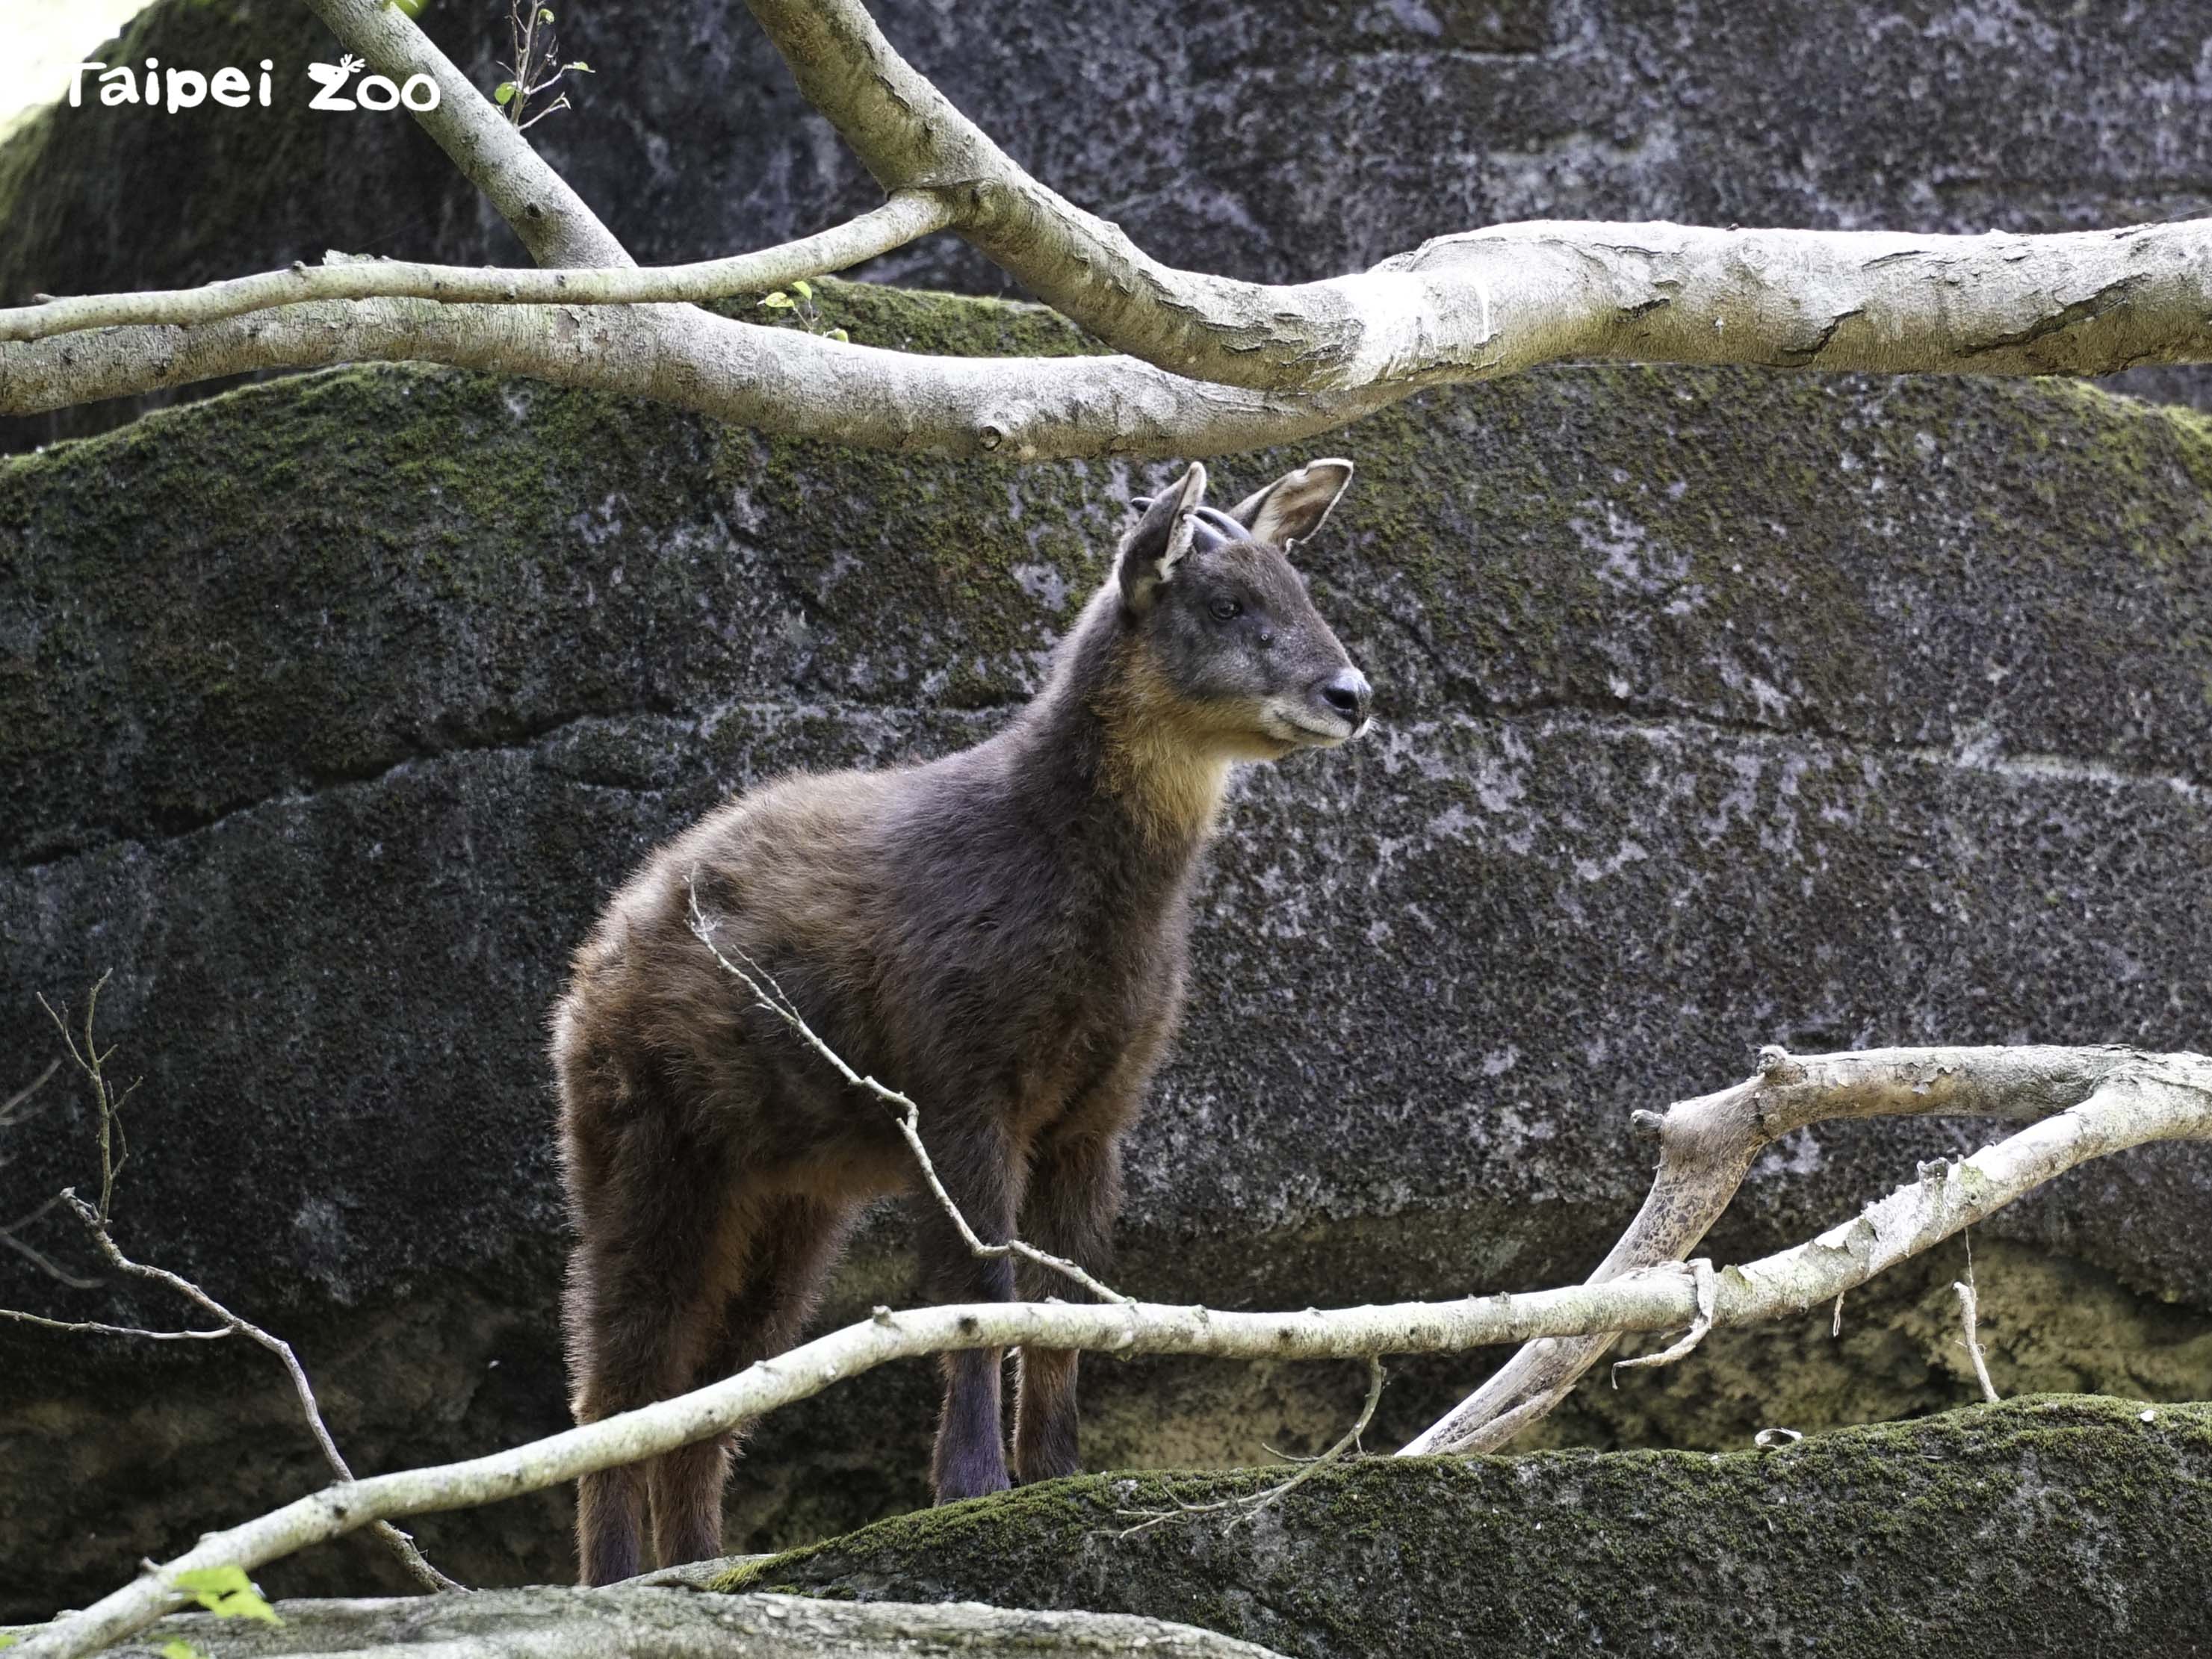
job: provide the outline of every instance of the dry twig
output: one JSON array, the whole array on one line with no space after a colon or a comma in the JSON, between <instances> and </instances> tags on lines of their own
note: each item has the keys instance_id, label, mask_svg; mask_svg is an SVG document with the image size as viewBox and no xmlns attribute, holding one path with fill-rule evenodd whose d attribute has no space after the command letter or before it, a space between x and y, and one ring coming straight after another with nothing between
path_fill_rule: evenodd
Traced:
<instances>
[{"instance_id":1,"label":"dry twig","mask_svg":"<svg viewBox=\"0 0 2212 1659\"><path fill-rule=\"evenodd\" d=\"M770 974L742 951L743 966L728 959L712 937L719 924L705 916L697 900L695 875L687 880L690 928L722 968L748 988L758 1007L777 1017L852 1085L872 1094L897 1114L896 1121L932 1194L974 1255L988 1259L1017 1257L1063 1275L1103 1301L1126 1304L1133 1300L1101 1282L1075 1263L1013 1237L995 1245L981 1239L945 1188L921 1136L919 1107L909 1097L871 1077L860 1075L815 1032Z\"/></svg>"},{"instance_id":2,"label":"dry twig","mask_svg":"<svg viewBox=\"0 0 2212 1659\"><path fill-rule=\"evenodd\" d=\"M1987 1366L1985 1352L1978 1337L1978 1298L1972 1264L1970 1232L1965 1236L1966 1256L1966 1279L1954 1282L1953 1287L1960 1300L1963 1329L1963 1346L1968 1353L1985 1402L1995 1405L2002 1399L1993 1382Z\"/></svg>"},{"instance_id":3,"label":"dry twig","mask_svg":"<svg viewBox=\"0 0 2212 1659\"><path fill-rule=\"evenodd\" d=\"M355 1479L328 1428L304 1368L289 1343L234 1312L196 1283L172 1272L133 1260L122 1250L111 1232L117 1178L130 1155L120 1109L138 1080L117 1091L106 1072L114 1049L99 1046L95 1029L98 997L111 975L104 973L88 994L80 1038L65 1015L40 996L38 1000L61 1033L70 1059L86 1079L94 1105L101 1164L98 1205L88 1203L67 1187L26 1220L64 1205L84 1227L104 1261L122 1274L161 1285L220 1322L220 1328L165 1331L94 1322L59 1321L16 1310L0 1309L0 1317L58 1332L139 1338L157 1340L216 1340L240 1335L276 1356L286 1369L308 1427L327 1465L341 1481ZM441 1572L422 1556L408 1535L387 1522L377 1521L372 1528L416 1582L434 1590L459 1590L465 1588ZM15 1238L2 1233L1 1237L74 1288L94 1288L101 1282L70 1275ZM8 1103L12 1109L25 1099L26 1091ZM0 1114L0 1123L18 1121Z\"/></svg>"},{"instance_id":4,"label":"dry twig","mask_svg":"<svg viewBox=\"0 0 2212 1659\"><path fill-rule=\"evenodd\" d=\"M1117 1511L1126 1516L1142 1516L1139 1524L1116 1534L1117 1540L1127 1540L1169 1522L1227 1510L1236 1510L1229 1528L1248 1523L1322 1470L1357 1450L1376 1411L1387 1377L1380 1356L1369 1356L1370 1379L1368 1390L1358 1417L1346 1434L1321 1455L1302 1461L1303 1467L1289 1479L1258 1492L1202 1504L1178 1503L1175 1510Z\"/></svg>"}]
</instances>

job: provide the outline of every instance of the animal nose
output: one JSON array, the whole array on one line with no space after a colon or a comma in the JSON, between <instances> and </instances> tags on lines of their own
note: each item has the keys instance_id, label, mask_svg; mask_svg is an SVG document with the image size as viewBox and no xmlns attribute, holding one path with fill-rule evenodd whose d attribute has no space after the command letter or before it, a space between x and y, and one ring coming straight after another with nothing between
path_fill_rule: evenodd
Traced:
<instances>
[{"instance_id":1,"label":"animal nose","mask_svg":"<svg viewBox=\"0 0 2212 1659\"><path fill-rule=\"evenodd\" d=\"M1366 718L1371 698L1371 687L1364 677L1356 669L1347 666L1339 671L1318 688L1319 697L1332 711L1343 717L1357 728Z\"/></svg>"}]
</instances>

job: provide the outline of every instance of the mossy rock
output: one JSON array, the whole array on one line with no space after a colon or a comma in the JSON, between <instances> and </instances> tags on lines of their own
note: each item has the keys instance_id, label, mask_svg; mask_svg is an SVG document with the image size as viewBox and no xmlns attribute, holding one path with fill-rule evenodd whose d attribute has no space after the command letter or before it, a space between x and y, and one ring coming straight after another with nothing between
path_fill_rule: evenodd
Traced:
<instances>
[{"instance_id":1,"label":"mossy rock","mask_svg":"<svg viewBox=\"0 0 2212 1659\"><path fill-rule=\"evenodd\" d=\"M1500 1458L1364 1459L1323 1470L1264 1510L1189 1514L1137 1532L1152 1514L1255 1496L1285 1480L1284 1471L1081 1477L946 1507L738 1569L721 1587L864 1601L988 1600L1007 1606L1139 1613L1194 1624L1310 1659L1616 1652L1711 1656L1797 1653L1852 1659L1938 1652L1968 1659L2035 1653L2178 1659L2212 1649L2212 1602L2204 1595L2204 1550L2212 1533L2212 1407L2040 1395L1909 1423L1840 1431L1771 1452L1557 1452Z\"/></svg>"}]
</instances>

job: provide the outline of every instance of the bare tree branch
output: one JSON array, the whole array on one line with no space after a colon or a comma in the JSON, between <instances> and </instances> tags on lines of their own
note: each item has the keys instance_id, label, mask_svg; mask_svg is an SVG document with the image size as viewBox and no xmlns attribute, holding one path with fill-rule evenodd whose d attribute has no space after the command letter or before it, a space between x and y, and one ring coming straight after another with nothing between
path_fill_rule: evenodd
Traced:
<instances>
[{"instance_id":1,"label":"bare tree branch","mask_svg":"<svg viewBox=\"0 0 2212 1659\"><path fill-rule=\"evenodd\" d=\"M1565 222L1512 224L1437 239L1362 274L1291 286L1250 283L1172 268L1030 177L890 46L860 0L747 0L799 85L887 191L923 187L954 196L960 234L1056 308L1116 349L1182 374L1278 393L1347 392L1486 378L1566 359L1741 364L1834 370L2106 374L2146 362L2201 362L2212 356L2212 220L2058 235L1961 237Z\"/></svg>"},{"instance_id":2,"label":"bare tree branch","mask_svg":"<svg viewBox=\"0 0 2212 1659\"><path fill-rule=\"evenodd\" d=\"M17 1310L0 1307L0 1319L64 1334L96 1334L155 1340L206 1340L227 1339L234 1334L231 1328L161 1330L143 1328L118 1326L99 1322L58 1320Z\"/></svg>"},{"instance_id":3,"label":"bare tree branch","mask_svg":"<svg viewBox=\"0 0 2212 1659\"><path fill-rule=\"evenodd\" d=\"M13 1127L46 1108L45 1102L34 1106L30 1103L43 1087L58 1071L62 1062L58 1056L34 1079L0 1103L0 1128Z\"/></svg>"},{"instance_id":4,"label":"bare tree branch","mask_svg":"<svg viewBox=\"0 0 2212 1659\"><path fill-rule=\"evenodd\" d=\"M21 1659L71 1659L124 1638L185 1601L173 1582L176 1572L227 1565L251 1568L383 1519L502 1500L703 1440L890 1361L949 1351L1020 1346L1237 1358L1328 1358L1451 1352L1511 1341L1680 1328L1698 1320L1700 1297L1692 1273L1669 1263L1577 1287L1465 1299L1266 1315L1146 1304L994 1303L929 1308L859 1322L698 1390L483 1458L336 1485L230 1529L205 1535L186 1553L28 1636ZM1685 1151L1700 1146L1723 1163L1735 1156L1744 1126L1936 1109L2034 1121L2027 1129L1956 1163L1944 1163L1812 1242L1717 1275L1714 1328L1756 1322L1818 1305L1994 1212L2071 1166L2154 1139L2212 1139L2212 1062L2195 1054L2148 1054L2125 1049L1963 1049L1885 1050L1795 1060L1782 1054L1747 1084L1673 1109L1665 1133ZM1506 1418L1545 1403L1523 1400Z\"/></svg>"},{"instance_id":5,"label":"bare tree branch","mask_svg":"<svg viewBox=\"0 0 2212 1659\"><path fill-rule=\"evenodd\" d=\"M1207 455L1300 439L1340 426L1425 386L1492 377L1554 361L1596 359L1885 371L2104 374L2145 363L2212 361L2212 220L2050 236L1937 237L1561 222L1508 225L1439 239L1363 274L1283 288L1169 268L1031 179L890 48L858 0L751 0L806 94L837 125L894 198L864 219L789 246L647 276L520 134L397 8L375 0L308 0L344 44L390 76L430 76L442 97L417 119L516 230L537 262L569 276L356 264L256 276L190 295L79 298L0 314L0 413L22 414L251 371L374 361L424 360L650 398L766 430L871 447L1022 460L1094 455ZM1078 323L1131 356L1049 362L915 357L723 319L667 302L817 261L821 270L941 224L956 230ZM568 294L636 302L624 313L532 303ZM118 325L63 341L91 318Z\"/></svg>"},{"instance_id":6,"label":"bare tree branch","mask_svg":"<svg viewBox=\"0 0 2212 1659\"><path fill-rule=\"evenodd\" d=\"M1758 1073L1731 1089L1673 1105L1664 1115L1638 1112L1638 1121L1658 1130L1662 1155L1650 1191L1635 1219L1588 1281L1591 1285L1686 1256L1726 1207L1760 1152L1783 1135L1828 1119L1944 1115L2025 1121L2050 1118L2115 1087L2134 1085L2185 1091L2212 1088L2212 1070L2199 1055L2153 1055L2123 1048L2028 1047L1875 1050L1814 1057L1793 1057L1778 1047L1761 1050ZM1495 1450L1566 1397L1583 1372L1611 1346L1620 1333L1594 1332L1569 1340L1533 1342L1448 1415L1403 1448L1401 1454ZM1823 1291L1815 1300L1833 1301L1857 1279ZM1719 1305L1729 1305L1724 1274Z\"/></svg>"},{"instance_id":7,"label":"bare tree branch","mask_svg":"<svg viewBox=\"0 0 2212 1659\"><path fill-rule=\"evenodd\" d=\"M1961 1233L1966 1244L1966 1277L1963 1281L1954 1281L1953 1288L1960 1300L1963 1333L1962 1344L1969 1356L1985 1402L1997 1404L2001 1398L1990 1375L1984 1351L1978 1336L1978 1292L1972 1264L1970 1231Z\"/></svg>"},{"instance_id":8,"label":"bare tree branch","mask_svg":"<svg viewBox=\"0 0 2212 1659\"><path fill-rule=\"evenodd\" d=\"M760 292L850 267L944 228L951 215L935 198L908 191L854 221L784 245L726 258L663 267L619 266L586 270L453 266L329 255L322 266L305 265L183 289L51 299L41 304L0 310L0 342L39 340L94 329L130 325L183 325L208 322L313 301L410 298L469 304L587 304L702 301Z\"/></svg>"},{"instance_id":9,"label":"bare tree branch","mask_svg":"<svg viewBox=\"0 0 2212 1659\"><path fill-rule=\"evenodd\" d=\"M426 74L441 94L435 108L413 112L416 121L467 179L483 191L539 266L629 266L635 264L617 239L502 114L428 39L401 7L382 0L305 0L346 48L363 57L378 73L401 77Z\"/></svg>"},{"instance_id":10,"label":"bare tree branch","mask_svg":"<svg viewBox=\"0 0 2212 1659\"><path fill-rule=\"evenodd\" d=\"M368 362L427 362L647 398L782 435L890 450L1025 460L1109 455L1153 457L1211 454L1277 444L1327 431L1392 399L1285 399L1180 379L1126 358L968 358L917 356L835 342L797 330L756 327L696 311L683 328L663 325L651 307L461 307L410 299L301 305L190 327L131 327L0 347L0 414L28 413L267 368L311 368Z\"/></svg>"}]
</instances>

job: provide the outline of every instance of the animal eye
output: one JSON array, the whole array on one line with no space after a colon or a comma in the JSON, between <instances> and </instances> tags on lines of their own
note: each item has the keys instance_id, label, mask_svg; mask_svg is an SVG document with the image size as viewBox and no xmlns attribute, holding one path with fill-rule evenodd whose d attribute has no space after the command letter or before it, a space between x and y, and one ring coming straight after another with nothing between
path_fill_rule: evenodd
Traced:
<instances>
[{"instance_id":1,"label":"animal eye","mask_svg":"<svg viewBox=\"0 0 2212 1659\"><path fill-rule=\"evenodd\" d=\"M1209 607L1210 614L1217 620L1225 622L1234 618L1241 614L1243 607L1237 599L1228 598L1217 598L1211 602Z\"/></svg>"}]
</instances>

